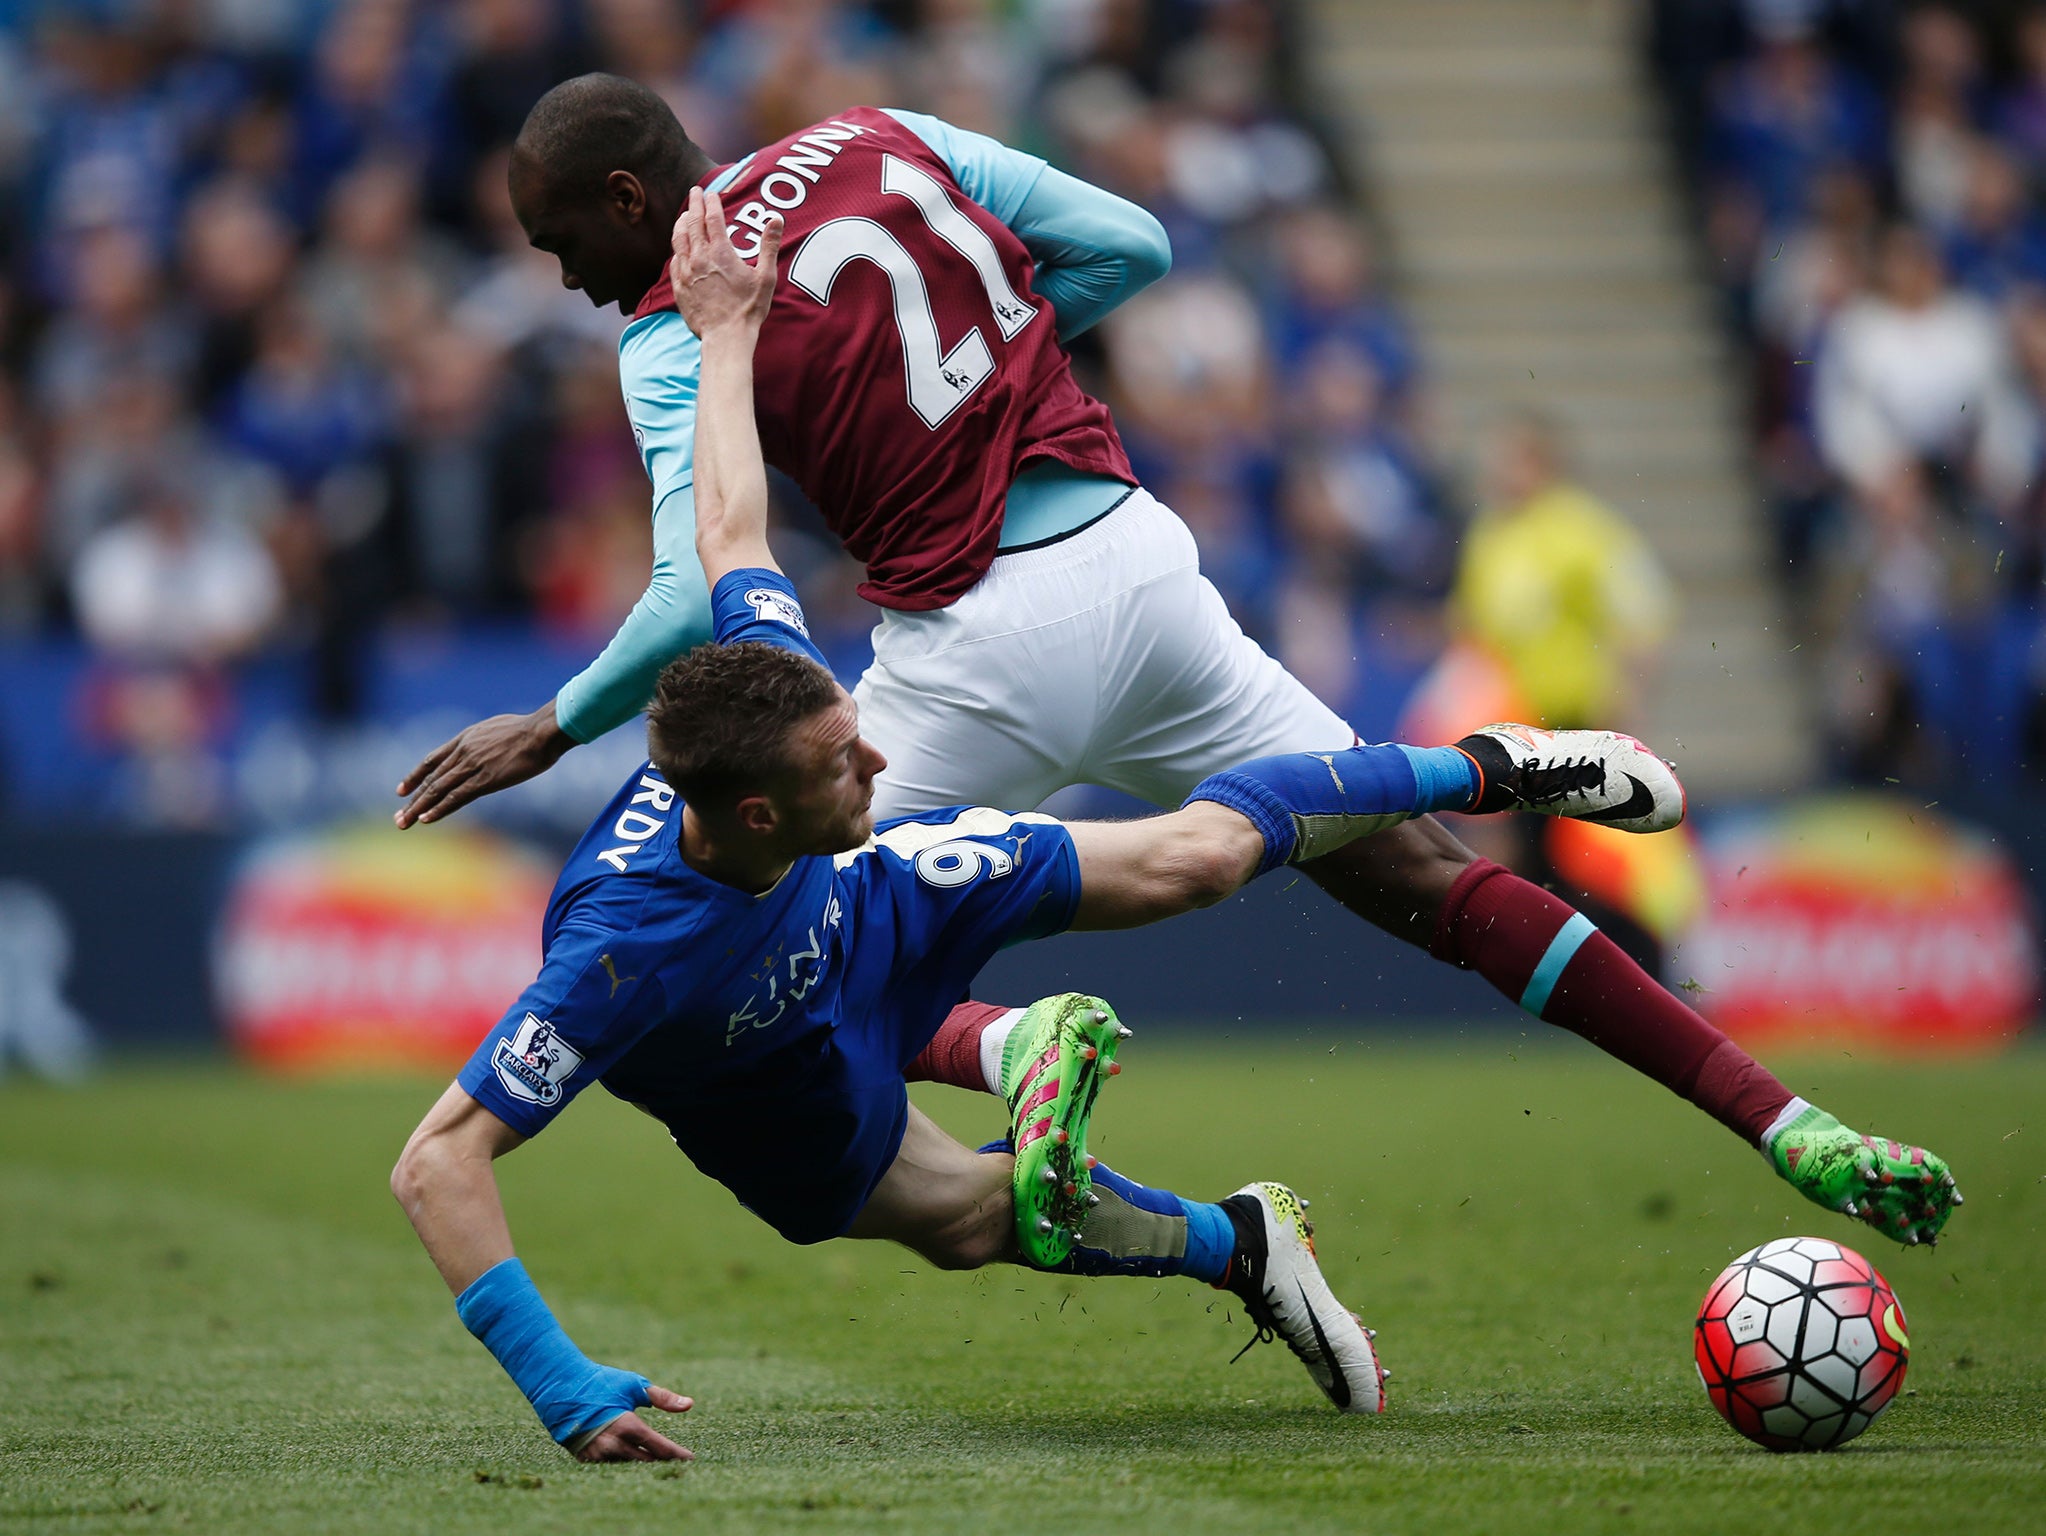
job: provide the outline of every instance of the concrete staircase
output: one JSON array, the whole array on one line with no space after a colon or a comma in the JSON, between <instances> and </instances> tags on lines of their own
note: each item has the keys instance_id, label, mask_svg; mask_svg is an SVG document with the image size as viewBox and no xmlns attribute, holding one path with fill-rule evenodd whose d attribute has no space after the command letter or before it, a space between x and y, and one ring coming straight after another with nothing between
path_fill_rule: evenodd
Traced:
<instances>
[{"instance_id":1,"label":"concrete staircase","mask_svg":"<svg viewBox=\"0 0 2046 1536\"><path fill-rule=\"evenodd\" d=\"M1760 505L1746 463L1738 371L1694 263L1671 164L1634 41L1634 8L1623 0L1305 0L1315 89L1368 181L1385 235L1392 278L1420 329L1439 404L1443 450L1468 470L1487 426L1513 404L1538 403L1568 425L1583 480L1642 527L1677 577L1685 608L1641 728L1678 758L1689 784L1714 796L1763 794L1794 785L1809 773L1814 745L1800 657L1790 656Z\"/></svg>"}]
</instances>

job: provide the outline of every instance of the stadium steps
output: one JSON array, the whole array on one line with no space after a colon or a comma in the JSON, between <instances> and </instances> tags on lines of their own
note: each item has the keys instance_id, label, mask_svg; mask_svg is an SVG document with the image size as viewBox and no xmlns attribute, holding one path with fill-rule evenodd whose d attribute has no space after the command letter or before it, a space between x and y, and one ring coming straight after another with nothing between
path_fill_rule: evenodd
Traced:
<instances>
[{"instance_id":1,"label":"stadium steps","mask_svg":"<svg viewBox=\"0 0 2046 1536\"><path fill-rule=\"evenodd\" d=\"M1306 0L1317 92L1368 184L1385 233L1388 267L1421 333L1445 449L1469 476L1487 428L1512 406L1537 403L1566 422L1583 480L1635 520L1671 567L1685 606L1641 726L1655 741L1681 742L1686 781L1713 796L1761 795L1797 784L1811 772L1814 743L1804 669L1788 647L1763 513L1749 465L1739 363L1722 337L1713 293L1702 280L1633 32L1637 8L1623 0Z\"/></svg>"}]
</instances>

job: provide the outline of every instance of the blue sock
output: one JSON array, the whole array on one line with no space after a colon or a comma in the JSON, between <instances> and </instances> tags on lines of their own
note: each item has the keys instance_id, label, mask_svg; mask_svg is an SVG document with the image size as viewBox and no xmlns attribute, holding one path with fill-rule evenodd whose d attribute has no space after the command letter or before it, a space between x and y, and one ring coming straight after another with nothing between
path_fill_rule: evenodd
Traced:
<instances>
[{"instance_id":1,"label":"blue sock","mask_svg":"<svg viewBox=\"0 0 2046 1536\"><path fill-rule=\"evenodd\" d=\"M1261 758L1209 777L1195 788L1186 803L1213 801L1246 816L1264 837L1267 850L1257 873L1320 856L1352 840L1436 809L1467 807L1478 791L1477 769L1456 748L1417 749L1399 745L1365 745L1328 753L1300 752Z\"/></svg>"},{"instance_id":2,"label":"blue sock","mask_svg":"<svg viewBox=\"0 0 2046 1536\"><path fill-rule=\"evenodd\" d=\"M1188 1201L1167 1191L1143 1187L1097 1162L1091 1176L1099 1202L1081 1222L1082 1237L1060 1269L1067 1273L1158 1277L1182 1275L1212 1283L1224 1277L1236 1242L1232 1222L1219 1206Z\"/></svg>"}]
</instances>

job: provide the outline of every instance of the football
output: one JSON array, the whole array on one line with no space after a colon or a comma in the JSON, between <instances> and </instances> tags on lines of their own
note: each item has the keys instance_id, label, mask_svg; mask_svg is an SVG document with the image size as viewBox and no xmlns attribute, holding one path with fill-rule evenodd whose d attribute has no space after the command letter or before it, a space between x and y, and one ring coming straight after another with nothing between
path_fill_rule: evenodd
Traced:
<instances>
[{"instance_id":1,"label":"football","mask_svg":"<svg viewBox=\"0 0 2046 1536\"><path fill-rule=\"evenodd\" d=\"M1909 1351L1908 1325L1892 1289L1865 1257L1830 1240L1789 1236L1763 1244L1734 1260L1711 1284L1697 1314L1694 1336L1695 1365L1714 1407L1741 1435L1773 1451L1833 1449L1859 1436L1893 1399L1904 1381Z\"/></svg>"}]
</instances>

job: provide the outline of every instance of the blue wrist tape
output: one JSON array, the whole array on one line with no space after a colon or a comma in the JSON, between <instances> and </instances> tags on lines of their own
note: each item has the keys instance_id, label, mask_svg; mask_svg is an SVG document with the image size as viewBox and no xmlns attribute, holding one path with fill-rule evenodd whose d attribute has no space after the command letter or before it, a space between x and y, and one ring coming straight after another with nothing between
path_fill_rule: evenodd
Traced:
<instances>
[{"instance_id":1,"label":"blue wrist tape","mask_svg":"<svg viewBox=\"0 0 2046 1536\"><path fill-rule=\"evenodd\" d=\"M555 1442L565 1444L598 1430L620 1415L650 1403L649 1380L639 1374L597 1364L583 1355L559 1325L516 1256L488 1270L459 1295L455 1305L464 1325L484 1344L526 1396Z\"/></svg>"}]
</instances>

